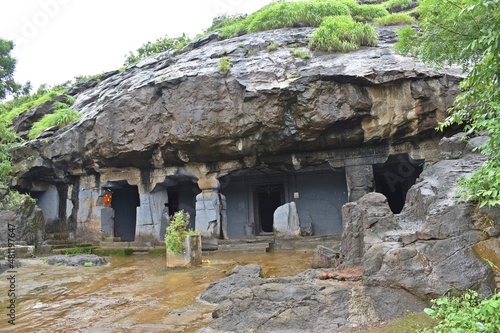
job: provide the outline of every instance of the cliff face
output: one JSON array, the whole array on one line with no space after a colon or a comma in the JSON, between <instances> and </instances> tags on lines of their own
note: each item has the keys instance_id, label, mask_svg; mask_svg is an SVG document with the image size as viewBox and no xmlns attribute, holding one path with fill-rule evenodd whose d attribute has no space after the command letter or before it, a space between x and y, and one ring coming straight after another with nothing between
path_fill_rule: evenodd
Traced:
<instances>
[{"instance_id":1,"label":"cliff face","mask_svg":"<svg viewBox=\"0 0 500 333\"><path fill-rule=\"evenodd\" d=\"M109 73L102 82L76 87L71 93L77 98L73 108L85 115L76 123L58 130L50 136L29 142L15 152L16 171L18 179L54 181L72 175L107 168L132 167L142 169L152 169L196 163L235 161L239 168L265 164L282 168L303 167L319 162L314 156L321 152L362 146L391 145L415 141L423 142L430 138L438 121L444 119L446 110L458 92L459 71L434 71L413 59L395 54L390 47L397 35L390 29L380 30L379 45L347 54L311 52L309 60L292 56L291 49L307 49L311 27L263 32L217 42L215 36L209 36L192 44L187 52L161 54L145 60L122 72ZM228 57L231 67L229 72L222 72L218 66L223 57ZM293 154L308 153L298 163L289 157ZM273 42L278 45L277 51L268 51L267 46Z\"/></svg>"}]
</instances>

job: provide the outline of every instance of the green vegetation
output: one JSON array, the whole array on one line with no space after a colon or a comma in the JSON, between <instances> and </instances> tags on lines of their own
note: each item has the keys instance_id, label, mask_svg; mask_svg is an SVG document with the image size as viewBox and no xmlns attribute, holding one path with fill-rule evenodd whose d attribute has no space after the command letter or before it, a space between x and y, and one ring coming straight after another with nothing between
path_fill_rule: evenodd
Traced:
<instances>
[{"instance_id":1,"label":"green vegetation","mask_svg":"<svg viewBox=\"0 0 500 333\"><path fill-rule=\"evenodd\" d=\"M349 16L337 16L335 17L329 17L324 20L322 26L315 31L311 37L311 47L325 51L338 52L347 52L356 50L361 46L376 46L377 36L375 29L369 24L365 24L357 22Z\"/></svg>"},{"instance_id":2,"label":"green vegetation","mask_svg":"<svg viewBox=\"0 0 500 333\"><path fill-rule=\"evenodd\" d=\"M92 248L90 247L73 247L75 248L68 249L63 252L64 255L68 255L85 254L92 254Z\"/></svg>"},{"instance_id":3,"label":"green vegetation","mask_svg":"<svg viewBox=\"0 0 500 333\"><path fill-rule=\"evenodd\" d=\"M308 50L298 49L291 49L290 52L293 57L298 57L302 59L308 59L310 58L310 54Z\"/></svg>"},{"instance_id":4,"label":"green vegetation","mask_svg":"<svg viewBox=\"0 0 500 333\"><path fill-rule=\"evenodd\" d=\"M129 66L147 57L164 52L171 50L179 50L191 42L191 40L184 32L180 37L171 38L166 35L163 37L159 38L154 42L146 42L136 50L136 53L130 51L128 55L126 55L126 59L124 63L125 66Z\"/></svg>"},{"instance_id":5,"label":"green vegetation","mask_svg":"<svg viewBox=\"0 0 500 333\"><path fill-rule=\"evenodd\" d=\"M348 2L351 12L352 17L357 21L362 22L371 21L377 18L385 16L389 14L387 10L381 5L360 5L356 3L352 3Z\"/></svg>"},{"instance_id":6,"label":"green vegetation","mask_svg":"<svg viewBox=\"0 0 500 333\"><path fill-rule=\"evenodd\" d=\"M278 46L275 42L271 42L267 47L268 52L272 52L277 50Z\"/></svg>"},{"instance_id":7,"label":"green vegetation","mask_svg":"<svg viewBox=\"0 0 500 333\"><path fill-rule=\"evenodd\" d=\"M85 262L83 266L86 267L92 267L93 265L93 263L91 262Z\"/></svg>"},{"instance_id":8,"label":"green vegetation","mask_svg":"<svg viewBox=\"0 0 500 333\"><path fill-rule=\"evenodd\" d=\"M189 214L181 210L174 214L166 230L165 241L168 250L175 254L179 254L185 251L184 246L184 241L187 236L199 234L195 231L187 229L189 224Z\"/></svg>"},{"instance_id":9,"label":"green vegetation","mask_svg":"<svg viewBox=\"0 0 500 333\"><path fill-rule=\"evenodd\" d=\"M232 68L228 57L222 57L219 62L218 65L218 70L223 73L226 74L228 74L231 70Z\"/></svg>"},{"instance_id":10,"label":"green vegetation","mask_svg":"<svg viewBox=\"0 0 500 333\"><path fill-rule=\"evenodd\" d=\"M487 299L481 299L476 291L470 291L459 297L444 297L434 300L432 308L425 309L425 312L434 318L441 319L440 323L432 329L427 330L424 332L443 333L453 332L460 333L478 332L493 333L500 332L500 292Z\"/></svg>"},{"instance_id":11,"label":"green vegetation","mask_svg":"<svg viewBox=\"0 0 500 333\"><path fill-rule=\"evenodd\" d=\"M383 4L386 9L392 13L393 12L398 12L412 7L412 0L389 0Z\"/></svg>"},{"instance_id":12,"label":"green vegetation","mask_svg":"<svg viewBox=\"0 0 500 333\"><path fill-rule=\"evenodd\" d=\"M15 99L4 104L0 105L0 120L4 120L6 122L10 125L15 117L24 112L30 109L52 100L57 96L62 95L67 89L61 86L57 86L52 89L48 91L39 89L37 93L32 95L26 96L20 99ZM23 103L19 104L20 100Z\"/></svg>"},{"instance_id":13,"label":"green vegetation","mask_svg":"<svg viewBox=\"0 0 500 333\"><path fill-rule=\"evenodd\" d=\"M427 62L437 66L456 64L462 66L468 75L461 83L462 92L455 100L455 104L450 110L450 115L440 126L441 130L456 123L472 134L487 132L490 140L480 148L480 152L489 157L488 161L470 177L460 180L461 199L475 201L482 205L492 206L500 204L500 91L498 87L500 75L500 0L487 0L479 2L475 0L452 0L443 2L435 0L421 0L418 10L420 16L418 22L421 26L422 33L409 27L399 30L400 38L396 46L397 51L405 54L409 53Z\"/></svg>"},{"instance_id":14,"label":"green vegetation","mask_svg":"<svg viewBox=\"0 0 500 333\"><path fill-rule=\"evenodd\" d=\"M375 24L379 26L385 26L398 25L411 24L415 22L415 19L407 13L393 13L393 14L375 19Z\"/></svg>"},{"instance_id":15,"label":"green vegetation","mask_svg":"<svg viewBox=\"0 0 500 333\"><path fill-rule=\"evenodd\" d=\"M14 47L14 42L0 38L0 101L4 99L7 95L16 93L21 87L14 81L13 76L15 69L16 63L16 59L11 56L10 54Z\"/></svg>"},{"instance_id":16,"label":"green vegetation","mask_svg":"<svg viewBox=\"0 0 500 333\"><path fill-rule=\"evenodd\" d=\"M46 115L39 121L33 124L32 128L27 136L31 139L35 138L42 132L48 128L55 126L61 128L69 124L74 122L83 116L77 111L69 108L61 108L66 106L66 104L62 103L56 105L54 104L54 108L59 107L59 109L55 109L54 113Z\"/></svg>"},{"instance_id":17,"label":"green vegetation","mask_svg":"<svg viewBox=\"0 0 500 333\"><path fill-rule=\"evenodd\" d=\"M95 254L99 256L125 256L132 255L133 253L133 249L129 248L125 248L121 249L119 248L115 249L111 249L93 248L92 250L92 254Z\"/></svg>"}]
</instances>

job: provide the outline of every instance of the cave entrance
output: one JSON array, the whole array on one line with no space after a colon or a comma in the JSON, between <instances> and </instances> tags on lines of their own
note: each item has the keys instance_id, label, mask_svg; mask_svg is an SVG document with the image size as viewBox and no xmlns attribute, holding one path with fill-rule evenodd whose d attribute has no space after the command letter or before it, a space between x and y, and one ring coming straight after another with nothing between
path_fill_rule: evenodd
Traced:
<instances>
[{"instance_id":1,"label":"cave entrance","mask_svg":"<svg viewBox=\"0 0 500 333\"><path fill-rule=\"evenodd\" d=\"M255 214L257 222L258 220L260 234L267 234L275 232L273 228L274 213L277 208L285 203L284 187L283 184L271 184L267 185L256 186L254 192L254 199L257 204Z\"/></svg>"},{"instance_id":2,"label":"cave entrance","mask_svg":"<svg viewBox=\"0 0 500 333\"><path fill-rule=\"evenodd\" d=\"M131 242L135 240L137 213L137 207L140 206L140 202L138 190L138 187L126 184L121 187L113 189L112 201L111 206L114 211L114 236L119 237L122 242Z\"/></svg>"},{"instance_id":3,"label":"cave entrance","mask_svg":"<svg viewBox=\"0 0 500 333\"><path fill-rule=\"evenodd\" d=\"M393 213L397 214L402 211L406 198L407 193L410 187L415 184L416 180L419 176L423 169L424 160L414 160L407 154L399 154L397 155L391 155L385 163L373 165L374 178L375 182L375 191L385 195L388 199L388 203Z\"/></svg>"}]
</instances>

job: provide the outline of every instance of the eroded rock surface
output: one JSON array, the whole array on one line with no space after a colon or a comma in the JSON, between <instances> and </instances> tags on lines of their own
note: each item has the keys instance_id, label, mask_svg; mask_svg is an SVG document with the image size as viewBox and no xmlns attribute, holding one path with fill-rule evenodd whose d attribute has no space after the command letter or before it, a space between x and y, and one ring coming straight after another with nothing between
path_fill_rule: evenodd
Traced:
<instances>
[{"instance_id":1,"label":"eroded rock surface","mask_svg":"<svg viewBox=\"0 0 500 333\"><path fill-rule=\"evenodd\" d=\"M458 178L466 176L478 168L486 160L482 155L470 153L474 150L459 142L464 135L458 135L445 141L441 145L448 157L464 157L457 159L443 160L427 167L421 175L418 182L409 190L403 211L397 215L392 214L383 195L375 193L367 194L356 202L346 204L343 209L344 233L343 231L341 258L343 267L363 266L364 270L364 285L369 286L385 286L398 287L408 291L422 299L431 299L442 295L449 291L457 290L462 292L472 288L486 294L491 294L495 287L492 270L474 249L474 245L496 237L496 221L480 226L474 203L459 203L455 187ZM485 138L475 138L471 144L477 146Z\"/></svg>"},{"instance_id":2,"label":"eroded rock surface","mask_svg":"<svg viewBox=\"0 0 500 333\"><path fill-rule=\"evenodd\" d=\"M105 259L96 255L92 254L80 254L78 255L57 255L43 258L49 265L53 265L76 266L83 266L86 264L90 266L100 266L108 264Z\"/></svg>"},{"instance_id":3,"label":"eroded rock surface","mask_svg":"<svg viewBox=\"0 0 500 333\"><path fill-rule=\"evenodd\" d=\"M359 326L404 315L408 311L420 311L425 307L425 303L403 290L381 287L364 287L358 282L341 282L319 279L320 270L310 270L293 277L274 279L262 279L261 283L257 285L248 284L239 290L228 295L217 307L213 313L214 321L200 332L264 332L330 332L334 330Z\"/></svg>"},{"instance_id":4,"label":"eroded rock surface","mask_svg":"<svg viewBox=\"0 0 500 333\"><path fill-rule=\"evenodd\" d=\"M381 28L379 47L367 47L348 54L312 52L310 59L295 58L290 52L293 47L306 48L313 28L298 28L262 32L221 41L211 39L192 45L195 49L179 54L165 53L146 59L122 72L108 73L101 82L75 88L70 93L77 97L73 108L83 113L83 118L46 138L29 142L15 152L17 178L42 180L64 180L68 175L106 168L132 167L142 169L151 169L195 163L209 163L217 161L237 161L238 168L255 166L262 163L279 168L298 168L325 161L308 154L292 159L290 154L408 141L426 137L433 132L438 120L444 119L445 112L458 92L459 70L435 71L409 57L398 56L389 48L395 39L394 29ZM222 73L217 69L221 57L228 57L231 64L231 73ZM29 124L32 112L16 120L16 124ZM278 50L269 53L266 46L272 42L278 45Z\"/></svg>"}]
</instances>

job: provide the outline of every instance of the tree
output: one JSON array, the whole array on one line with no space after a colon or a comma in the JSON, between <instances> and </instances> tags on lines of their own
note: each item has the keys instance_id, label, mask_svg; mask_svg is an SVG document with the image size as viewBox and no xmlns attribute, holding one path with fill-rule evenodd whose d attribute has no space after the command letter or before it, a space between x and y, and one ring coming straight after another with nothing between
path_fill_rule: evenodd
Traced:
<instances>
[{"instance_id":1,"label":"tree","mask_svg":"<svg viewBox=\"0 0 500 333\"><path fill-rule=\"evenodd\" d=\"M470 177L461 180L463 199L477 201L482 206L487 205L491 206L500 204L500 90L499 86L500 66L500 0L422 0L418 9L421 32L409 26L399 31L400 38L395 48L402 53L409 53L431 64L439 66L450 64L462 65L467 75L461 84L462 92L457 98L448 118L440 125L440 129L455 124L464 124L466 131L477 133L488 132L489 139L479 150L490 159Z\"/></svg>"},{"instance_id":2,"label":"tree","mask_svg":"<svg viewBox=\"0 0 500 333\"><path fill-rule=\"evenodd\" d=\"M10 54L15 44L11 41L0 38L0 101L4 99L9 94L13 94L19 89L19 85L14 81L13 76L16 64L16 59L11 56Z\"/></svg>"}]
</instances>

